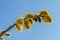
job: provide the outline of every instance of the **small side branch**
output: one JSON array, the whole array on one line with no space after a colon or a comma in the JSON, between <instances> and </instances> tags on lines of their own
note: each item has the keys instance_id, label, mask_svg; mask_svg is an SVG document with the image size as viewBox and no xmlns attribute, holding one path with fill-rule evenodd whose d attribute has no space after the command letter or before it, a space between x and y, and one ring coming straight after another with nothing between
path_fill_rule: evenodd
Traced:
<instances>
[{"instance_id":1,"label":"small side branch","mask_svg":"<svg viewBox=\"0 0 60 40\"><path fill-rule=\"evenodd\" d=\"M2 36L8 31L14 27L15 27L16 24L14 24L10 26L0 34L0 38Z\"/></svg>"}]
</instances>

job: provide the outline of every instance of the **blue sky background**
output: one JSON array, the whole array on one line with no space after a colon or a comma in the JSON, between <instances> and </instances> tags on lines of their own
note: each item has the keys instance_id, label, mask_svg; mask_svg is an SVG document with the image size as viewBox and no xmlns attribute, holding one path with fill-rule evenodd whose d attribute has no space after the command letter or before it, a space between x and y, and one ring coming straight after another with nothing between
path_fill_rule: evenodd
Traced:
<instances>
[{"instance_id":1,"label":"blue sky background","mask_svg":"<svg viewBox=\"0 0 60 40\"><path fill-rule=\"evenodd\" d=\"M32 25L32 29L30 30L25 30L24 28L22 32L19 32L14 29L16 28L11 29L9 32L11 33L11 37L7 38L5 35L4 38L6 40L60 40L60 17L59 19L60 15L60 0L0 0L0 30L6 30L4 29L9 28L7 27L15 23L16 22L16 18L21 17L25 17L25 14L28 12L30 12L34 14L37 13L39 14L39 11L44 9L50 11L48 12L52 15L53 21L53 23L51 24L46 24L43 22L40 23L36 22Z\"/></svg>"}]
</instances>

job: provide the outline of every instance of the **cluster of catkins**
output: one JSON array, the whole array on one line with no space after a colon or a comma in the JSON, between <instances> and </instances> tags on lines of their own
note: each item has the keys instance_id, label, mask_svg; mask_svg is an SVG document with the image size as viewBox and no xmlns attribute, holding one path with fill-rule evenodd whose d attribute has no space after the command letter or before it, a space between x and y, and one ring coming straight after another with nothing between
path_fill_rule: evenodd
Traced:
<instances>
[{"instance_id":1,"label":"cluster of catkins","mask_svg":"<svg viewBox=\"0 0 60 40\"><path fill-rule=\"evenodd\" d=\"M16 23L16 29L21 32L22 32L22 27L24 27L26 29L30 30L31 29L31 25L35 22L41 22L42 19L43 21L44 22L48 24L52 22L52 20L51 16L48 12L47 10L41 10L39 14L35 14L27 13L25 16L25 18L20 17L22 18L17 18Z\"/></svg>"},{"instance_id":2,"label":"cluster of catkins","mask_svg":"<svg viewBox=\"0 0 60 40\"><path fill-rule=\"evenodd\" d=\"M44 22L48 24L50 24L52 22L52 18L50 14L49 14L47 10L41 10L39 14L35 14L27 13L25 16L25 18L19 17L21 18L17 18L15 27L18 31L22 32L22 27L24 27L26 29L30 30L31 29L31 25L35 22L41 22L43 19L43 23ZM8 33L3 34L6 36L10 36L10 34ZM0 39L0 40L4 40L1 36ZM1 32L0 31L0 33L1 33Z\"/></svg>"}]
</instances>

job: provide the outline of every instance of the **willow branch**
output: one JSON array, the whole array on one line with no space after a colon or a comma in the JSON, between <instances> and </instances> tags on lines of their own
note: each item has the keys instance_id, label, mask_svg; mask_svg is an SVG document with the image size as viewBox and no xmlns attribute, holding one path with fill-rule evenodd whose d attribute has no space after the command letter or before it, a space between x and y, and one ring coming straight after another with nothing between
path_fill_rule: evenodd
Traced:
<instances>
[{"instance_id":1,"label":"willow branch","mask_svg":"<svg viewBox=\"0 0 60 40\"><path fill-rule=\"evenodd\" d=\"M3 33L0 34L0 37L4 35L7 31L11 30L14 26L15 27L16 24L14 24L10 26L5 30L1 32Z\"/></svg>"},{"instance_id":2,"label":"willow branch","mask_svg":"<svg viewBox=\"0 0 60 40\"><path fill-rule=\"evenodd\" d=\"M14 27L15 27L16 23L10 26L5 30L1 32L0 37L4 36L3 35ZM38 16L43 17L41 15Z\"/></svg>"}]
</instances>

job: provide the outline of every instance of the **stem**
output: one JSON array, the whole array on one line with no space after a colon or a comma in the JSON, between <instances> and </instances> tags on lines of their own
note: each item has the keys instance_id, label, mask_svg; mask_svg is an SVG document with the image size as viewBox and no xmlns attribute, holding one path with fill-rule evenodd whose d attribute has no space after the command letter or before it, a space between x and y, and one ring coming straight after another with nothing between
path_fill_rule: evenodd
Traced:
<instances>
[{"instance_id":1,"label":"stem","mask_svg":"<svg viewBox=\"0 0 60 40\"><path fill-rule=\"evenodd\" d=\"M1 32L3 33L0 34L0 37L4 35L2 34L4 34L8 31L14 27L15 27L16 24L14 24L10 26L5 30Z\"/></svg>"}]
</instances>

